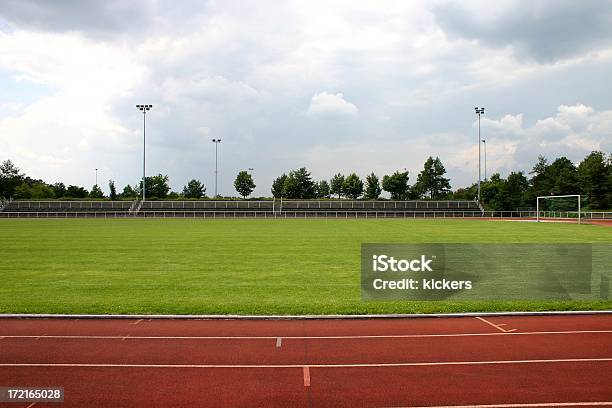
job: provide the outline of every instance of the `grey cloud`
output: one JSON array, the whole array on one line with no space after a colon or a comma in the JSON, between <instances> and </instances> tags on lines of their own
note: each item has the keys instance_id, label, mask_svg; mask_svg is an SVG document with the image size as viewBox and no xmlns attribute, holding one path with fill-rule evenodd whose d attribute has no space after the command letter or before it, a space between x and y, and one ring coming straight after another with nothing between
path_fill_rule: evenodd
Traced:
<instances>
[{"instance_id":1,"label":"grey cloud","mask_svg":"<svg viewBox=\"0 0 612 408\"><path fill-rule=\"evenodd\" d=\"M94 0L59 0L55 1L33 0L5 0L0 3L0 19L18 28L42 31L57 32L79 32L86 36L106 38L121 36L133 36L141 39L152 32L170 28L175 30L184 25L186 21L192 14L194 7L191 1L183 1L176 3L169 3L172 7L164 8L164 3L139 0L106 0L102 1ZM205 4L198 3L200 12L205 8Z\"/></svg>"},{"instance_id":2,"label":"grey cloud","mask_svg":"<svg viewBox=\"0 0 612 408\"><path fill-rule=\"evenodd\" d=\"M518 58L530 58L542 63L549 63L577 56L612 43L612 0L585 0L577 1L569 0L559 1L537 0L514 3L510 10L492 19L484 20L476 17L477 10L469 10L455 3L446 3L433 9L437 21L450 37L458 37L477 40L484 45L501 48L511 45Z\"/></svg>"}]
</instances>

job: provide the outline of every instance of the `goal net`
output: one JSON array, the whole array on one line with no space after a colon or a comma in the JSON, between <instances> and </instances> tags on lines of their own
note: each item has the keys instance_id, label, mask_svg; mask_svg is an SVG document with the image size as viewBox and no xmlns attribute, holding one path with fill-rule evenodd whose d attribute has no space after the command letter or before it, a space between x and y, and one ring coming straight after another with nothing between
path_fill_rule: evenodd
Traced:
<instances>
[{"instance_id":1,"label":"goal net","mask_svg":"<svg viewBox=\"0 0 612 408\"><path fill-rule=\"evenodd\" d=\"M574 221L580 223L581 219L581 195L562 195L560 196L541 196L537 197L537 220L568 221Z\"/></svg>"}]
</instances>

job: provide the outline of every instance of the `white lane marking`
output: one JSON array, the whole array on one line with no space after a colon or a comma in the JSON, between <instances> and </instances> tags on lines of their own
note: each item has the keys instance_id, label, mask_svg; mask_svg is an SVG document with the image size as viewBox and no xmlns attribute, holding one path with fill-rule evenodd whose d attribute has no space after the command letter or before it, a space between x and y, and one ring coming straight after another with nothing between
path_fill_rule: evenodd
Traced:
<instances>
[{"instance_id":1,"label":"white lane marking","mask_svg":"<svg viewBox=\"0 0 612 408\"><path fill-rule=\"evenodd\" d=\"M283 339L373 339L416 338L455 337L504 336L535 335L559 335L582 334L611 334L612 330L576 330L574 331L548 331L526 332L508 332L474 333L436 334L409 334L387 335L348 335L326 336L282 336ZM278 339L278 336L130 336L127 338L132 339L191 340L261 340ZM123 339L127 336L113 335L8 335L0 336L7 339L25 339L32 338L63 339Z\"/></svg>"},{"instance_id":2,"label":"white lane marking","mask_svg":"<svg viewBox=\"0 0 612 408\"><path fill-rule=\"evenodd\" d=\"M496 324L489 321L481 317L478 316L475 318L499 330L504 333L510 333L516 331L516 329L508 329L510 330L505 329L502 327L500 326L505 326L505 324Z\"/></svg>"},{"instance_id":3,"label":"white lane marking","mask_svg":"<svg viewBox=\"0 0 612 408\"><path fill-rule=\"evenodd\" d=\"M303 368L304 386L306 387L310 387L310 371L309 366L304 366Z\"/></svg>"},{"instance_id":4,"label":"white lane marking","mask_svg":"<svg viewBox=\"0 0 612 408\"><path fill-rule=\"evenodd\" d=\"M600 362L612 362L612 357L608 358L561 359L508 360L478 361L423 362L383 363L328 364L309 364L308 367L313 368L329 368L382 367L441 366L482 365L540 364L555 363L577 363ZM0 363L0 367L96 367L119 368L303 368L304 364L272 364L268 365L262 364L153 364L124 364L102 363Z\"/></svg>"},{"instance_id":5,"label":"white lane marking","mask_svg":"<svg viewBox=\"0 0 612 408\"><path fill-rule=\"evenodd\" d=\"M276 340L276 347L279 348L282 346L282 338L280 337L279 336Z\"/></svg>"},{"instance_id":6,"label":"white lane marking","mask_svg":"<svg viewBox=\"0 0 612 408\"><path fill-rule=\"evenodd\" d=\"M30 408L35 406L36 404L36 402L35 402L31 404L26 407L26 408Z\"/></svg>"},{"instance_id":7,"label":"white lane marking","mask_svg":"<svg viewBox=\"0 0 612 408\"><path fill-rule=\"evenodd\" d=\"M527 403L505 404L472 405L431 406L419 406L393 407L396 408L505 408L550 407L580 406L612 406L612 402L593 401L595 402L565 402L543 403Z\"/></svg>"},{"instance_id":8,"label":"white lane marking","mask_svg":"<svg viewBox=\"0 0 612 408\"><path fill-rule=\"evenodd\" d=\"M129 323L129 324L134 325L136 325L142 322L144 319L140 319L134 322Z\"/></svg>"}]
</instances>

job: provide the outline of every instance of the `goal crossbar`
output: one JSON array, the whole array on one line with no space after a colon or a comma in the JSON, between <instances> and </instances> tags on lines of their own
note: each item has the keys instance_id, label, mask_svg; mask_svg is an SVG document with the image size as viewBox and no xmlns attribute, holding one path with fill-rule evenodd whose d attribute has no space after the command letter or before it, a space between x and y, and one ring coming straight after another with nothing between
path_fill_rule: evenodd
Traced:
<instances>
[{"instance_id":1,"label":"goal crossbar","mask_svg":"<svg viewBox=\"0 0 612 408\"><path fill-rule=\"evenodd\" d=\"M545 199L566 198L570 198L574 197L577 198L578 206L577 214L578 216L578 224L582 223L581 222L581 196L579 195L560 195L556 196L538 196L537 199L536 208L536 218L538 223L540 220L540 199Z\"/></svg>"}]
</instances>

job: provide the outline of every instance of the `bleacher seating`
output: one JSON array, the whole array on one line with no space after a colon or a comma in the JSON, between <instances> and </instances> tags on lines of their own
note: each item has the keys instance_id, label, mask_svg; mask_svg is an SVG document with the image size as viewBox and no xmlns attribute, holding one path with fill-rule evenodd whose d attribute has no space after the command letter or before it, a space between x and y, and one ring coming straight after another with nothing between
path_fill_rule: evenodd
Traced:
<instances>
[{"instance_id":1,"label":"bleacher seating","mask_svg":"<svg viewBox=\"0 0 612 408\"><path fill-rule=\"evenodd\" d=\"M263 200L259 201L237 200L198 200L196 201L147 201L143 202L117 201L13 201L7 204L1 213L0 217L124 217L130 216L147 217L203 217L226 218L249 217L282 218L315 217L333 217L342 218L357 217L374 218L397 217L474 217L483 215L476 201L391 201L379 200L375 201L345 200Z\"/></svg>"}]
</instances>

